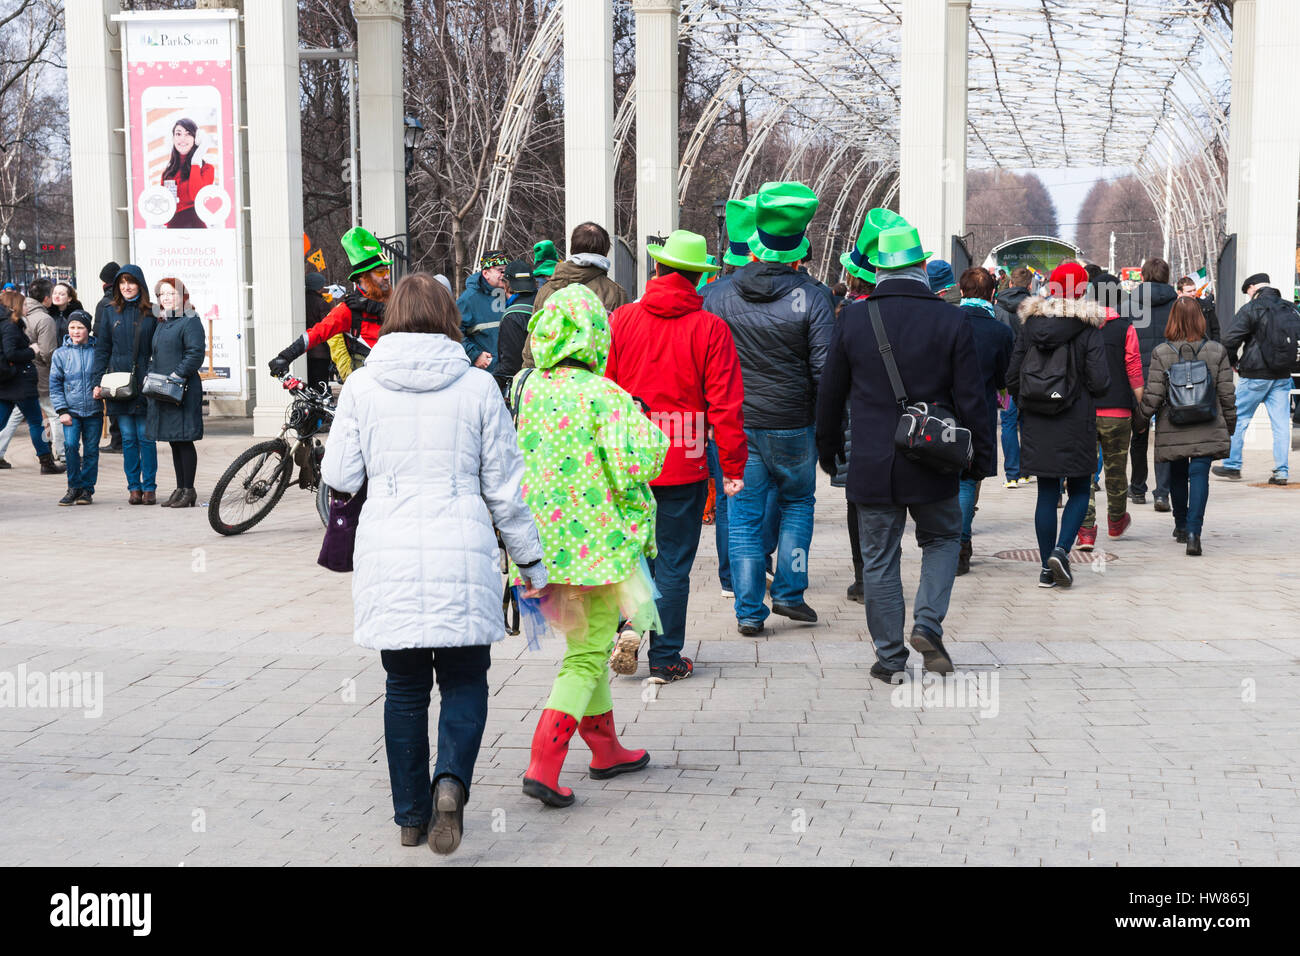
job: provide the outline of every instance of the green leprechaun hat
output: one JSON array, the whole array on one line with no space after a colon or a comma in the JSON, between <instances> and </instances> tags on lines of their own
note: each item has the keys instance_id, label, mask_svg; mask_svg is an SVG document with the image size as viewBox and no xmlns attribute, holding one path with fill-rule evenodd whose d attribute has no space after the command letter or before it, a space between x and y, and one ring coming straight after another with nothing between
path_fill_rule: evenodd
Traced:
<instances>
[{"instance_id":1,"label":"green leprechaun hat","mask_svg":"<svg viewBox=\"0 0 1300 956\"><path fill-rule=\"evenodd\" d=\"M383 258L383 250L377 238L369 231L360 227L354 227L342 236L341 243L352 267L348 280L354 280L364 273L381 266L391 266L391 260Z\"/></svg>"},{"instance_id":2,"label":"green leprechaun hat","mask_svg":"<svg viewBox=\"0 0 1300 956\"><path fill-rule=\"evenodd\" d=\"M763 185L757 194L755 206L755 231L749 239L749 249L761 261L788 263L798 262L806 256L811 245L804 234L819 205L815 192L801 182L770 182Z\"/></svg>"},{"instance_id":3,"label":"green leprechaun hat","mask_svg":"<svg viewBox=\"0 0 1300 956\"><path fill-rule=\"evenodd\" d=\"M533 275L539 277L551 277L558 263L558 252L554 243L550 240L543 240L536 242L533 248L534 270Z\"/></svg>"},{"instance_id":4,"label":"green leprechaun hat","mask_svg":"<svg viewBox=\"0 0 1300 956\"><path fill-rule=\"evenodd\" d=\"M877 278L869 266L868 257L876 250L880 234L887 229L905 227L909 225L904 218L889 209L878 207L868 211L865 218L854 249L841 255L840 263L851 275L874 284Z\"/></svg>"},{"instance_id":5,"label":"green leprechaun hat","mask_svg":"<svg viewBox=\"0 0 1300 956\"><path fill-rule=\"evenodd\" d=\"M646 248L648 255L656 261L668 266L690 272L716 272L719 267L707 251L707 240L702 236L686 230L679 229L670 234L663 246L648 243Z\"/></svg>"},{"instance_id":6,"label":"green leprechaun hat","mask_svg":"<svg viewBox=\"0 0 1300 956\"><path fill-rule=\"evenodd\" d=\"M741 199L728 200L726 204L725 219L728 241L728 248L723 257L723 263L739 267L748 264L750 250L748 241L754 232L756 194L752 194Z\"/></svg>"},{"instance_id":7,"label":"green leprechaun hat","mask_svg":"<svg viewBox=\"0 0 1300 956\"><path fill-rule=\"evenodd\" d=\"M903 226L884 230L880 233L876 251L868 257L869 264L876 269L898 269L923 262L931 256L931 252L923 250L920 240L918 230L910 226Z\"/></svg>"}]
</instances>

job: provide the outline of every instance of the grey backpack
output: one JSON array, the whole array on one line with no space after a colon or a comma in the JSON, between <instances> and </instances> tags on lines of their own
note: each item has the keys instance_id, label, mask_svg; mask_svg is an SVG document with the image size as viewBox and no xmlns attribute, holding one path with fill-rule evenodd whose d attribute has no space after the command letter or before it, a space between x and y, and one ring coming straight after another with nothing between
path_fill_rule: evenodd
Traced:
<instances>
[{"instance_id":1,"label":"grey backpack","mask_svg":"<svg viewBox=\"0 0 1300 956\"><path fill-rule=\"evenodd\" d=\"M1189 425L1213 421L1217 415L1217 399L1214 380L1205 361L1199 359L1199 353L1205 344L1203 340L1196 348L1191 359L1182 359L1181 343L1178 348L1178 360L1166 370L1166 400L1168 407L1168 420L1175 425Z\"/></svg>"}]
</instances>

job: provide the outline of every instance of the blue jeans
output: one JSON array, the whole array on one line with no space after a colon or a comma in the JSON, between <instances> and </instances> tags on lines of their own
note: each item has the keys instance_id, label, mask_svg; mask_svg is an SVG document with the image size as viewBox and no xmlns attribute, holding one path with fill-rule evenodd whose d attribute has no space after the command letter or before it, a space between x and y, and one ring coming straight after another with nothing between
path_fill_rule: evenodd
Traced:
<instances>
[{"instance_id":1,"label":"blue jeans","mask_svg":"<svg viewBox=\"0 0 1300 956\"><path fill-rule=\"evenodd\" d=\"M948 609L959 556L962 515L958 497L932 503L908 505L856 505L863 562L862 580L866 618L879 663L884 668L896 671L905 668L908 656L903 633L906 611L901 582L901 539L909 511L915 523L917 543L922 550L920 579L913 605L914 624L936 637L943 637L942 625Z\"/></svg>"},{"instance_id":2,"label":"blue jeans","mask_svg":"<svg viewBox=\"0 0 1300 956\"><path fill-rule=\"evenodd\" d=\"M63 426L68 485L69 489L83 489L93 494L97 478L99 451L99 442L102 432L103 418L100 414L86 417L71 415L72 424Z\"/></svg>"},{"instance_id":3,"label":"blue jeans","mask_svg":"<svg viewBox=\"0 0 1300 956\"><path fill-rule=\"evenodd\" d=\"M1046 570L1048 559L1056 546L1070 552L1085 517L1092 496L1090 475L1065 478L1067 500L1060 516L1059 536L1057 526L1057 505L1061 492L1062 478L1038 476L1038 494L1035 513L1035 528L1041 556L1042 567Z\"/></svg>"},{"instance_id":4,"label":"blue jeans","mask_svg":"<svg viewBox=\"0 0 1300 956\"><path fill-rule=\"evenodd\" d=\"M43 439L42 414L38 398L33 397L15 402L0 399L0 424L7 427L15 408L19 410L27 425L32 443L39 456L51 454L51 446ZM8 447L0 449L1 458Z\"/></svg>"},{"instance_id":5,"label":"blue jeans","mask_svg":"<svg viewBox=\"0 0 1300 956\"><path fill-rule=\"evenodd\" d=\"M961 539L963 543L971 541L973 518L978 497L979 480L962 478L960 482L959 491L959 499L962 515Z\"/></svg>"},{"instance_id":6,"label":"blue jeans","mask_svg":"<svg viewBox=\"0 0 1300 956\"><path fill-rule=\"evenodd\" d=\"M1230 456L1223 463L1223 467L1238 470L1242 467L1243 449L1245 433L1259 405L1264 403L1270 422L1273 440L1274 474L1284 478L1289 477L1288 459L1291 441L1291 423L1289 413L1289 392L1292 383L1290 377L1273 380L1243 378L1239 380L1236 391L1237 426L1231 440Z\"/></svg>"},{"instance_id":7,"label":"blue jeans","mask_svg":"<svg viewBox=\"0 0 1300 956\"><path fill-rule=\"evenodd\" d=\"M1178 459L1169 462L1171 476L1170 495L1175 527L1186 530L1189 535L1199 536L1202 532L1204 516L1208 499L1210 470L1212 459L1207 456Z\"/></svg>"},{"instance_id":8,"label":"blue jeans","mask_svg":"<svg viewBox=\"0 0 1300 956\"><path fill-rule=\"evenodd\" d=\"M719 577L721 588L728 591L733 590L729 554L729 535L728 500L722 488L723 478L717 446L712 440L708 446L709 473L715 484L715 544L718 555ZM763 537L766 555L771 555L776 548L779 532L779 511L777 505L776 486L771 485L768 503L764 512Z\"/></svg>"},{"instance_id":9,"label":"blue jeans","mask_svg":"<svg viewBox=\"0 0 1300 956\"><path fill-rule=\"evenodd\" d=\"M394 821L400 826L422 826L432 819L432 786L442 777L453 776L465 789L467 799L487 717L488 703L487 672L491 664L490 645L429 649L381 650L381 662L387 673L384 719L385 743L394 810ZM429 772L429 742L428 713L435 673L440 695L437 757L432 781Z\"/></svg>"},{"instance_id":10,"label":"blue jeans","mask_svg":"<svg viewBox=\"0 0 1300 956\"><path fill-rule=\"evenodd\" d=\"M124 471L128 482L128 491L156 491L157 458L155 442L145 438L145 415L118 415L119 425L122 434Z\"/></svg>"},{"instance_id":11,"label":"blue jeans","mask_svg":"<svg viewBox=\"0 0 1300 956\"><path fill-rule=\"evenodd\" d=\"M801 605L808 582L807 564L813 529L816 477L816 456L813 426L795 429L771 429L745 428L749 455L744 477L745 488L729 502L729 545L736 618L740 624L761 624L770 613L764 602L766 552L765 529L768 511L775 510L779 516L776 567L770 595L774 604ZM774 487L777 498L777 509L769 508L769 497Z\"/></svg>"},{"instance_id":12,"label":"blue jeans","mask_svg":"<svg viewBox=\"0 0 1300 956\"><path fill-rule=\"evenodd\" d=\"M1020 476L1020 445L1018 433L1018 422L1019 418L1018 409L1013 399L1009 399L1009 408L1000 411L1001 431L1001 442L1003 451L1006 480L1017 480Z\"/></svg>"},{"instance_id":13,"label":"blue jeans","mask_svg":"<svg viewBox=\"0 0 1300 956\"><path fill-rule=\"evenodd\" d=\"M655 585L661 595L656 603L664 631L650 633L649 663L652 668L671 666L679 661L684 644L691 571L698 547L707 492L707 480L672 486L651 486L656 502L656 518L655 531L658 556L649 562Z\"/></svg>"}]
</instances>

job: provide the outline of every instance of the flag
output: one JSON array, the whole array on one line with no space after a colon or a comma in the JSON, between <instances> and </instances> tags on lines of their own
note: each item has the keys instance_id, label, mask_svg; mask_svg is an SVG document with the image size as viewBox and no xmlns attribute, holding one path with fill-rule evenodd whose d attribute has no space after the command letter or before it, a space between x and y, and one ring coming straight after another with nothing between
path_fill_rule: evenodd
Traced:
<instances>
[{"instance_id":1,"label":"flag","mask_svg":"<svg viewBox=\"0 0 1300 956\"><path fill-rule=\"evenodd\" d=\"M1199 297L1203 296L1209 287L1209 279L1206 267L1201 267L1193 277L1196 283L1195 295Z\"/></svg>"},{"instance_id":2,"label":"flag","mask_svg":"<svg viewBox=\"0 0 1300 956\"><path fill-rule=\"evenodd\" d=\"M316 267L318 272L323 272L326 267L325 259L323 255L323 250L318 249L308 257L308 261Z\"/></svg>"}]
</instances>

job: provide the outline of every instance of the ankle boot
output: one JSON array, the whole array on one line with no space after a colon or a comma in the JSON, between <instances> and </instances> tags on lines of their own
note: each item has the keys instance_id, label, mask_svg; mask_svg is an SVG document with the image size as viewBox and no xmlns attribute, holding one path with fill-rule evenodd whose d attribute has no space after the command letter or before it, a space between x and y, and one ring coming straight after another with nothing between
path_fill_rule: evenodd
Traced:
<instances>
[{"instance_id":1,"label":"ankle boot","mask_svg":"<svg viewBox=\"0 0 1300 956\"><path fill-rule=\"evenodd\" d=\"M197 496L195 489L190 488L188 489L182 489L182 495L178 501L172 506L175 508L183 508L196 506Z\"/></svg>"},{"instance_id":2,"label":"ankle boot","mask_svg":"<svg viewBox=\"0 0 1300 956\"><path fill-rule=\"evenodd\" d=\"M40 463L40 474L45 475L65 474L66 468L56 462L53 458L52 454L49 453L37 456Z\"/></svg>"},{"instance_id":3,"label":"ankle boot","mask_svg":"<svg viewBox=\"0 0 1300 956\"><path fill-rule=\"evenodd\" d=\"M178 501L182 498L185 489L177 488L171 494L166 501L160 502L158 506L165 508L170 508L177 505Z\"/></svg>"},{"instance_id":4,"label":"ankle boot","mask_svg":"<svg viewBox=\"0 0 1300 956\"><path fill-rule=\"evenodd\" d=\"M631 751L623 747L617 738L612 710L601 715L584 717L579 726L579 734L591 750L593 759L588 769L592 779L606 779L645 767L650 759L647 751L643 749Z\"/></svg>"},{"instance_id":5,"label":"ankle boot","mask_svg":"<svg viewBox=\"0 0 1300 956\"><path fill-rule=\"evenodd\" d=\"M1197 535L1189 535L1187 536L1186 553L1189 556L1202 556L1201 536Z\"/></svg>"},{"instance_id":6,"label":"ankle boot","mask_svg":"<svg viewBox=\"0 0 1300 956\"><path fill-rule=\"evenodd\" d=\"M569 742L578 727L578 721L568 714L555 710L547 709L542 712L531 745L530 763L523 780L523 792L549 806L566 807L571 805L575 798L571 789L559 786L558 777L567 753Z\"/></svg>"}]
</instances>

